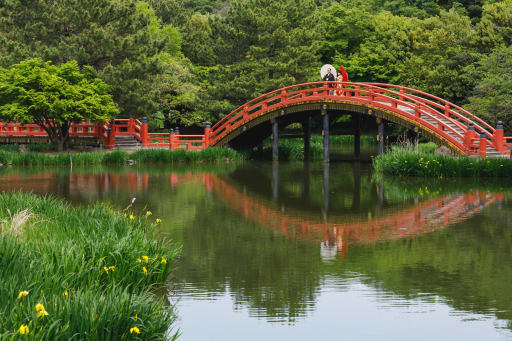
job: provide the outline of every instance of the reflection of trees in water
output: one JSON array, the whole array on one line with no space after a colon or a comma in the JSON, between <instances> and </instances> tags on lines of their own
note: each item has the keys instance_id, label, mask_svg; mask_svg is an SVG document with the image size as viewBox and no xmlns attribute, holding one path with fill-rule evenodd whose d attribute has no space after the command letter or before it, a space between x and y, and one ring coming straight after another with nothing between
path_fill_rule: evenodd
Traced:
<instances>
[{"instance_id":1,"label":"reflection of trees in water","mask_svg":"<svg viewBox=\"0 0 512 341\"><path fill-rule=\"evenodd\" d=\"M228 208L217 205L209 212L199 215L192 225L184 231L183 242L183 255L178 267L176 276L181 282L190 283L201 290L208 292L223 292L229 287L236 304L245 304L258 316L268 316L291 321L303 315L313 307L320 284L321 274L320 270L321 260L317 244L288 240L284 237L251 223L245 222ZM216 220L210 219L214 213Z\"/></svg>"},{"instance_id":2,"label":"reflection of trees in water","mask_svg":"<svg viewBox=\"0 0 512 341\"><path fill-rule=\"evenodd\" d=\"M439 296L449 305L457 310L490 315L506 320L512 329L512 294L510 287L512 276L512 226L507 210L499 210L496 205L488 208L481 214L446 229L414 239L394 240L384 243L362 245L352 248L345 258L342 266L330 264L325 270L336 276L343 276L347 272L358 272L366 275L360 278L368 284L383 291L399 295L407 299L421 298L435 300ZM505 207L511 207L510 202L504 201Z\"/></svg>"}]
</instances>

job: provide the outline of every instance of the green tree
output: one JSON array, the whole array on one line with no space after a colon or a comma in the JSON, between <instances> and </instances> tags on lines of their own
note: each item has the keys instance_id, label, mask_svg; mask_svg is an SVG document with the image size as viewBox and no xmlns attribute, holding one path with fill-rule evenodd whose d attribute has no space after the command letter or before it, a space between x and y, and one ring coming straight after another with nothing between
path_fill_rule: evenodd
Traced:
<instances>
[{"instance_id":1,"label":"green tree","mask_svg":"<svg viewBox=\"0 0 512 341\"><path fill-rule=\"evenodd\" d=\"M475 32L471 25L469 17L459 15L454 9L447 12L442 10L440 15L417 22L416 26L411 33L412 48L410 54L401 65L396 83L420 89L460 104L464 102L470 93L472 84L468 80L463 68L469 65L477 59L476 53L469 44L475 38Z\"/></svg>"},{"instance_id":2,"label":"green tree","mask_svg":"<svg viewBox=\"0 0 512 341\"><path fill-rule=\"evenodd\" d=\"M469 103L466 107L468 110L494 125L500 120L504 123L505 128L508 133L512 133L512 46L498 48L488 56L483 57L477 64L467 67L467 72L476 83L473 94L469 99Z\"/></svg>"},{"instance_id":3,"label":"green tree","mask_svg":"<svg viewBox=\"0 0 512 341\"><path fill-rule=\"evenodd\" d=\"M507 0L499 2L487 4L483 6L483 13L481 22L477 25L478 35L477 40L476 38L477 45L482 53L490 53L494 48L502 46L508 46L512 44L512 0Z\"/></svg>"},{"instance_id":4,"label":"green tree","mask_svg":"<svg viewBox=\"0 0 512 341\"><path fill-rule=\"evenodd\" d=\"M212 35L219 68L210 73L212 84L212 97L229 100L235 106L264 93L284 86L316 79L319 65L317 54L320 38L319 16L315 2L311 0L287 0L283 1L263 0L250 0L246 1L234 1L225 19L219 18L212 20Z\"/></svg>"},{"instance_id":5,"label":"green tree","mask_svg":"<svg viewBox=\"0 0 512 341\"><path fill-rule=\"evenodd\" d=\"M157 28L158 23L153 13L135 0L120 1L116 0L26 0L0 1L0 65L7 66L32 57L39 57L57 64L76 59L78 65L91 65L102 80L112 85L112 95L124 115L135 116L142 115L155 110L155 104L150 97L151 79L162 70L154 56L174 45L179 34L167 26Z\"/></svg>"},{"instance_id":6,"label":"green tree","mask_svg":"<svg viewBox=\"0 0 512 341\"><path fill-rule=\"evenodd\" d=\"M337 55L334 59L335 64L346 64L348 73L354 81L362 81L385 82L392 83L397 81L400 72L401 66L410 55L414 47L412 37L412 33L419 24L420 20L415 18L408 18L395 16L389 12L382 12L373 18L373 23L374 29L369 36L360 46L359 51L351 55L349 60L345 63L345 57L342 55Z\"/></svg>"},{"instance_id":7,"label":"green tree","mask_svg":"<svg viewBox=\"0 0 512 341\"><path fill-rule=\"evenodd\" d=\"M94 77L93 69L89 66L79 67L77 61L72 61L56 66L38 59L31 59L4 69L0 69L0 117L6 120L17 121L23 123L35 123L45 130L52 141L56 146L58 151L62 151L69 139L69 130L71 123L84 120L103 122L110 118L115 117L119 112L109 92L110 87L99 79Z\"/></svg>"}]
</instances>

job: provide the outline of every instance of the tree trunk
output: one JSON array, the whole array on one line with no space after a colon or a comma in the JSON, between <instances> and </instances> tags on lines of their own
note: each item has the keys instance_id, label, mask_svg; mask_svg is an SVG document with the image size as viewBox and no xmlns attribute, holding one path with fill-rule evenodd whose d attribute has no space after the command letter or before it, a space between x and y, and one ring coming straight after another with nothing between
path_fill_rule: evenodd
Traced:
<instances>
[{"instance_id":1,"label":"tree trunk","mask_svg":"<svg viewBox=\"0 0 512 341\"><path fill-rule=\"evenodd\" d=\"M66 139L60 136L57 136L54 141L56 148L57 152L62 152L64 149L64 145L66 141Z\"/></svg>"}]
</instances>

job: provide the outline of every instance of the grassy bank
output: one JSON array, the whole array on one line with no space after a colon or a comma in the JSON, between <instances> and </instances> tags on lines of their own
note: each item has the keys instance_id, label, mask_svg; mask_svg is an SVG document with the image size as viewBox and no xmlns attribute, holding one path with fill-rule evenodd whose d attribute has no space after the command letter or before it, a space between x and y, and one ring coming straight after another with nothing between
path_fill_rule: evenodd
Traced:
<instances>
[{"instance_id":1,"label":"grassy bank","mask_svg":"<svg viewBox=\"0 0 512 341\"><path fill-rule=\"evenodd\" d=\"M243 159L243 155L229 148L210 148L200 151L190 151L180 150L172 151L164 149L143 149L130 153L123 151L101 152L87 152L71 154L65 153L61 153L53 155L31 152L22 153L12 151L0 150L0 163L4 164L21 165L68 165L72 163L76 165L122 164L128 160L132 160L138 163L150 163L163 162L167 163L178 162L219 161L230 160L239 160Z\"/></svg>"},{"instance_id":2,"label":"grassy bank","mask_svg":"<svg viewBox=\"0 0 512 341\"><path fill-rule=\"evenodd\" d=\"M443 177L509 177L512 172L512 160L508 159L485 159L456 156L435 155L437 154L421 151L417 151L401 147L395 147L389 152L374 158L373 163L374 169L380 173L397 176Z\"/></svg>"},{"instance_id":3,"label":"grassy bank","mask_svg":"<svg viewBox=\"0 0 512 341\"><path fill-rule=\"evenodd\" d=\"M157 283L161 283L167 278L173 260L178 251L176 247L159 243L147 237L147 229L151 229L158 221L150 215L137 216L129 211L115 212L101 204L87 208L74 208L54 198L39 198L32 194L4 194L0 195L0 279L0 340L23 334L33 340L75 339L104 340L133 339L163 340L174 319L172 309L153 293Z\"/></svg>"}]
</instances>

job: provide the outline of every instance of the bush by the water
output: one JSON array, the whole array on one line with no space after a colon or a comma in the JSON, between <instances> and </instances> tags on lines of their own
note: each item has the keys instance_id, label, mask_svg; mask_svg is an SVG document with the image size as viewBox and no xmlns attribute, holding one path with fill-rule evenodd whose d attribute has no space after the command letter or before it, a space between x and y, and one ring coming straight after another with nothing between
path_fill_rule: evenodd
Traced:
<instances>
[{"instance_id":1,"label":"bush by the water","mask_svg":"<svg viewBox=\"0 0 512 341\"><path fill-rule=\"evenodd\" d=\"M33 152L20 153L13 151L0 150L0 163L4 164L21 165L68 165L72 163L75 165L117 164L122 164L130 159L140 163L153 162L178 162L207 161L226 160L224 159L237 160L242 159L243 155L231 149L225 148L210 148L200 151L192 151L180 150L172 151L165 149L143 149L130 153L123 151L117 150L110 152L86 152L70 154L66 153L60 153L55 155L51 155Z\"/></svg>"},{"instance_id":2,"label":"bush by the water","mask_svg":"<svg viewBox=\"0 0 512 341\"><path fill-rule=\"evenodd\" d=\"M104 205L97 205L87 208L72 208L67 204L53 198L39 198L32 194L12 194L2 193L0 197L0 318L0 339L10 339L23 334L32 340L69 340L73 339L92 340L144 339L153 340L173 339L174 335L167 335L170 326L176 317L162 295L156 295L154 285L165 282L178 249L175 245L165 245L148 237L147 230L153 228L159 221L147 212L137 216L130 211L116 212Z\"/></svg>"},{"instance_id":3,"label":"bush by the water","mask_svg":"<svg viewBox=\"0 0 512 341\"><path fill-rule=\"evenodd\" d=\"M378 172L391 175L402 176L444 177L509 177L512 172L512 159L476 158L472 158L464 156L455 156L437 155L432 153L418 152L402 147L394 147L390 152L378 156L374 158L373 163L374 169Z\"/></svg>"}]
</instances>

